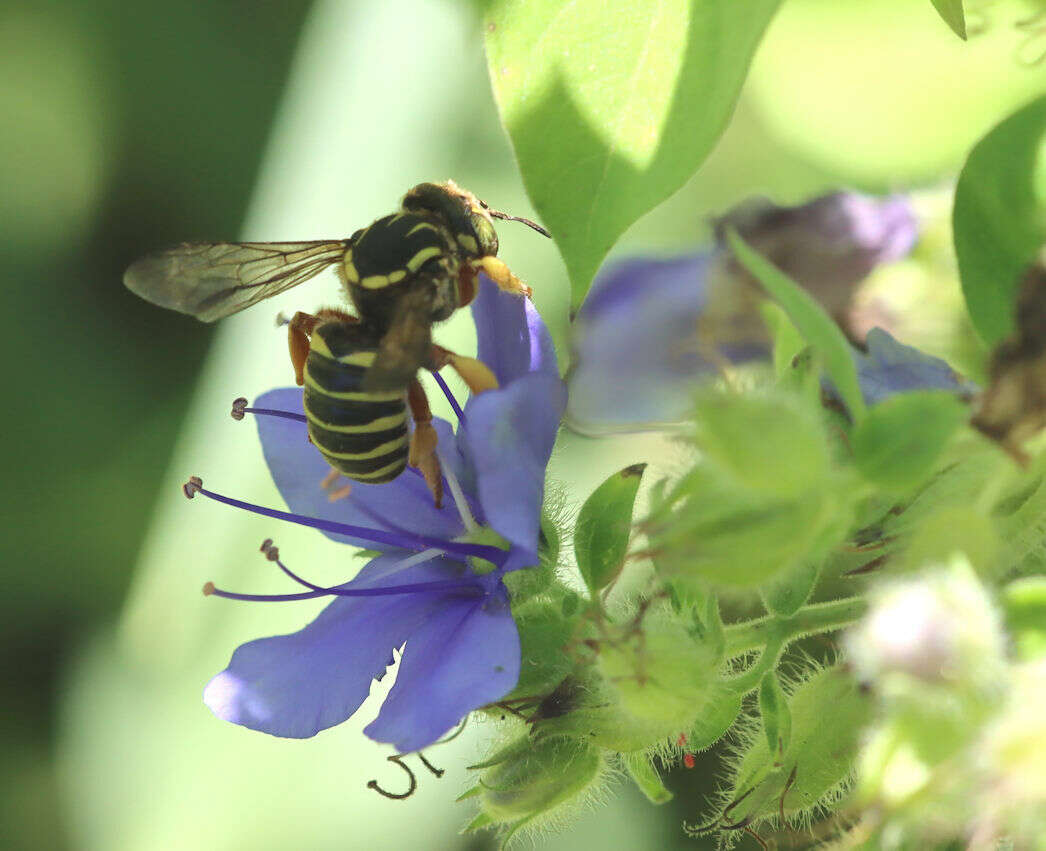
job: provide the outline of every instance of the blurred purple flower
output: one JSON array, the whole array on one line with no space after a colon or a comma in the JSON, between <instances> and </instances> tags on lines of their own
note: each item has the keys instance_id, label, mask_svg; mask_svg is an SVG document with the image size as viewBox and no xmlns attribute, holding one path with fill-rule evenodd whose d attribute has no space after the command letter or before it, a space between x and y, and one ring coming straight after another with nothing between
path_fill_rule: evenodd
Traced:
<instances>
[{"instance_id":1,"label":"blurred purple flower","mask_svg":"<svg viewBox=\"0 0 1046 851\"><path fill-rule=\"evenodd\" d=\"M868 405L874 405L897 394L914 390L950 390L963 398L971 398L978 389L975 385L959 376L944 360L924 353L917 349L899 342L883 329L874 328L867 335L865 352L854 350L853 355L857 368L858 379L864 399ZM834 388L826 381L826 389L834 395Z\"/></svg>"},{"instance_id":2,"label":"blurred purple flower","mask_svg":"<svg viewBox=\"0 0 1046 851\"><path fill-rule=\"evenodd\" d=\"M430 745L471 711L506 695L518 681L521 648L503 575L536 564L545 471L566 399L548 332L531 305L486 283L472 307L480 344L478 355L496 374L501 386L468 400L456 433L448 422L435 419L446 490L454 497L438 509L421 475L411 468L391 483L376 485L354 483L348 498L331 503L319 483L329 468L307 439L300 388L277 389L262 395L248 412L256 414L266 461L290 512L268 510L204 490L196 479L186 489L242 508L319 529L331 539L380 551L353 580L335 587L319 587L297 576L283 563L274 547L262 547L272 561L307 590L288 595L258 596L208 589L221 596L250 600L291 600L334 597L317 618L297 633L254 640L236 649L228 667L207 685L203 699L219 718L282 737L305 738L348 719L368 696L372 680L381 678L392 661L392 650L405 644L395 683L367 735L407 753Z\"/></svg>"},{"instance_id":3,"label":"blurred purple flower","mask_svg":"<svg viewBox=\"0 0 1046 851\"><path fill-rule=\"evenodd\" d=\"M719 240L716 248L668 260L625 260L598 277L575 319L575 360L569 379L568 424L580 431L594 434L653 427L679 421L688 416L695 377L714 372L716 360L738 363L768 356L770 345L758 307L761 296L759 288ZM814 295L834 318L847 327L849 306L857 286L877 265L901 258L911 250L917 236L917 223L905 197L875 199L852 193L834 193L797 207L779 207L762 199L745 203L715 222L718 236L734 227L746 241Z\"/></svg>"}]
</instances>

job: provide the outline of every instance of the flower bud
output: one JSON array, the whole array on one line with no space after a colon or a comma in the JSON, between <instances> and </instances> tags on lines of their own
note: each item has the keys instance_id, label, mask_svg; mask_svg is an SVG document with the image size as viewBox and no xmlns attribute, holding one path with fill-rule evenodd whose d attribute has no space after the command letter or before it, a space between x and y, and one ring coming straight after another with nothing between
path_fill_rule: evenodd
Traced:
<instances>
[{"instance_id":1,"label":"flower bud","mask_svg":"<svg viewBox=\"0 0 1046 851\"><path fill-rule=\"evenodd\" d=\"M738 829L781 815L794 822L809 816L817 807L834 797L850 777L861 730L869 715L869 702L843 667L816 670L787 696L787 712L791 720L791 733L783 749L771 748L765 735L753 735L733 770L733 781L728 803L719 819L721 829Z\"/></svg>"},{"instance_id":2,"label":"flower bud","mask_svg":"<svg viewBox=\"0 0 1046 851\"><path fill-rule=\"evenodd\" d=\"M848 642L853 662L860 678L874 682L884 694L898 696L921 692L919 683L938 685L960 692L979 693L993 689L1002 680L1004 644L998 616L964 555L956 555L948 566L923 575L920 579L897 583L880 589L865 621L851 633Z\"/></svg>"},{"instance_id":3,"label":"flower bud","mask_svg":"<svg viewBox=\"0 0 1046 851\"><path fill-rule=\"evenodd\" d=\"M597 667L618 697L623 708L637 718L681 730L687 728L702 697L715 680L721 659L714 646L687 627L683 620L662 608L650 613L623 639L604 643L600 648Z\"/></svg>"}]
</instances>

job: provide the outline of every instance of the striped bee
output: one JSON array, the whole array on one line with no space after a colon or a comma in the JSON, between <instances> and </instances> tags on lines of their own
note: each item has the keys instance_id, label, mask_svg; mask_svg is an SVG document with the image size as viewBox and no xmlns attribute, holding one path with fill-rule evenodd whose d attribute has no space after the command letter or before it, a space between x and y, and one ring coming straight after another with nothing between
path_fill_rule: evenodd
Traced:
<instances>
[{"instance_id":1,"label":"striped bee","mask_svg":"<svg viewBox=\"0 0 1046 851\"><path fill-rule=\"evenodd\" d=\"M333 468L324 483L332 499L348 494L349 486L331 489L340 475L359 482L382 483L396 478L409 462L423 471L438 506L442 498L442 481L428 401L416 374L419 368L436 370L450 364L474 393L497 385L491 372L477 360L457 355L431 342L431 327L474 299L480 270L505 291L529 297L530 291L497 256L498 242L492 219L521 221L548 237L544 229L529 220L497 212L450 181L443 184L423 183L408 191L398 212L380 218L348 239L289 243L188 243L138 259L125 273L124 285L147 301L210 322L231 315L306 281L334 265L356 314L330 307L311 314L298 311L288 324L289 349L297 383L304 386L304 403L310 438ZM408 434L407 407L415 423Z\"/></svg>"}]
</instances>

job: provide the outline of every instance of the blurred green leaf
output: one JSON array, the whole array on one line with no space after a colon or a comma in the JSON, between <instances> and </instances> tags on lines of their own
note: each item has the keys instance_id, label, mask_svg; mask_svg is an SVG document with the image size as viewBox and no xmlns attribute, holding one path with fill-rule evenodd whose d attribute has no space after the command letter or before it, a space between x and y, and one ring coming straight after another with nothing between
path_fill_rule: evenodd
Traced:
<instances>
[{"instance_id":1,"label":"blurred green leaf","mask_svg":"<svg viewBox=\"0 0 1046 851\"><path fill-rule=\"evenodd\" d=\"M599 265L618 237L636 220L680 188L706 158L728 122L755 49L780 0L618 0L609 4L603 0L494 0L486 14L488 66L503 122L510 133L530 199L557 241L571 277L574 306L580 304Z\"/></svg>"},{"instance_id":2,"label":"blurred green leaf","mask_svg":"<svg viewBox=\"0 0 1046 851\"><path fill-rule=\"evenodd\" d=\"M581 508L575 529L574 544L576 559L586 584L593 596L615 579L623 566L632 527L632 515L635 501L645 464L638 464L627 467L611 476L592 493Z\"/></svg>"},{"instance_id":3,"label":"blurred green leaf","mask_svg":"<svg viewBox=\"0 0 1046 851\"><path fill-rule=\"evenodd\" d=\"M780 394L761 396L706 392L699 395L696 407L696 440L704 455L730 474L734 480L764 495L783 498L803 497L809 490L823 487L829 473L829 456L826 438L817 415L802 405L797 397Z\"/></svg>"},{"instance_id":4,"label":"blurred green leaf","mask_svg":"<svg viewBox=\"0 0 1046 851\"><path fill-rule=\"evenodd\" d=\"M666 803L672 799L673 795L664 785L649 757L642 753L623 754L622 758L629 775L651 803L658 805Z\"/></svg>"},{"instance_id":5,"label":"blurred green leaf","mask_svg":"<svg viewBox=\"0 0 1046 851\"><path fill-rule=\"evenodd\" d=\"M788 748L791 732L791 716L786 696L775 671L771 670L763 676L758 692L758 699L765 737L769 751L777 763Z\"/></svg>"},{"instance_id":6,"label":"blurred green leaf","mask_svg":"<svg viewBox=\"0 0 1046 851\"><path fill-rule=\"evenodd\" d=\"M817 349L827 371L855 422L859 422L865 412L865 405L858 382L856 370L849 345L839 328L811 296L772 264L748 246L732 229L727 236L729 246L738 260L766 289L780 305L805 339Z\"/></svg>"},{"instance_id":7,"label":"blurred green leaf","mask_svg":"<svg viewBox=\"0 0 1046 851\"><path fill-rule=\"evenodd\" d=\"M918 485L931 474L946 442L967 416L967 409L954 395L941 391L922 391L896 395L873 407L851 436L855 464L867 480L889 491L903 491Z\"/></svg>"},{"instance_id":8,"label":"blurred green leaf","mask_svg":"<svg viewBox=\"0 0 1046 851\"><path fill-rule=\"evenodd\" d=\"M956 34L963 40L967 40L967 30L963 6L963 0L931 0L931 1L941 17Z\"/></svg>"},{"instance_id":9,"label":"blurred green leaf","mask_svg":"<svg viewBox=\"0 0 1046 851\"><path fill-rule=\"evenodd\" d=\"M1034 100L997 125L972 150L961 172L956 190L953 214L954 241L966 304L975 328L987 344L993 345L1012 334L1014 327L1014 305L1021 274L1046 243L1046 99L1045 95Z\"/></svg>"},{"instance_id":10,"label":"blurred green leaf","mask_svg":"<svg viewBox=\"0 0 1046 851\"><path fill-rule=\"evenodd\" d=\"M1019 654L1023 659L1032 659L1046 655L1046 577L1039 576L1016 580L1004 588L1002 600L1005 612L1007 627L1011 633Z\"/></svg>"}]
</instances>

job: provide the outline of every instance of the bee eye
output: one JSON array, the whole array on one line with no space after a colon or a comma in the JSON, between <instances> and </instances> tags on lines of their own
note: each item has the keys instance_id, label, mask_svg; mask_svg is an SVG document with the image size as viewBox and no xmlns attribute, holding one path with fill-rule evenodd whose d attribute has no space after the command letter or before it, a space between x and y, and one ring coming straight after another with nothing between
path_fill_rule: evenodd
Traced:
<instances>
[{"instance_id":1,"label":"bee eye","mask_svg":"<svg viewBox=\"0 0 1046 851\"><path fill-rule=\"evenodd\" d=\"M479 256L487 256L496 255L498 250L498 238L495 229L487 217L473 213L469 216L471 224L476 234L479 251Z\"/></svg>"}]
</instances>

